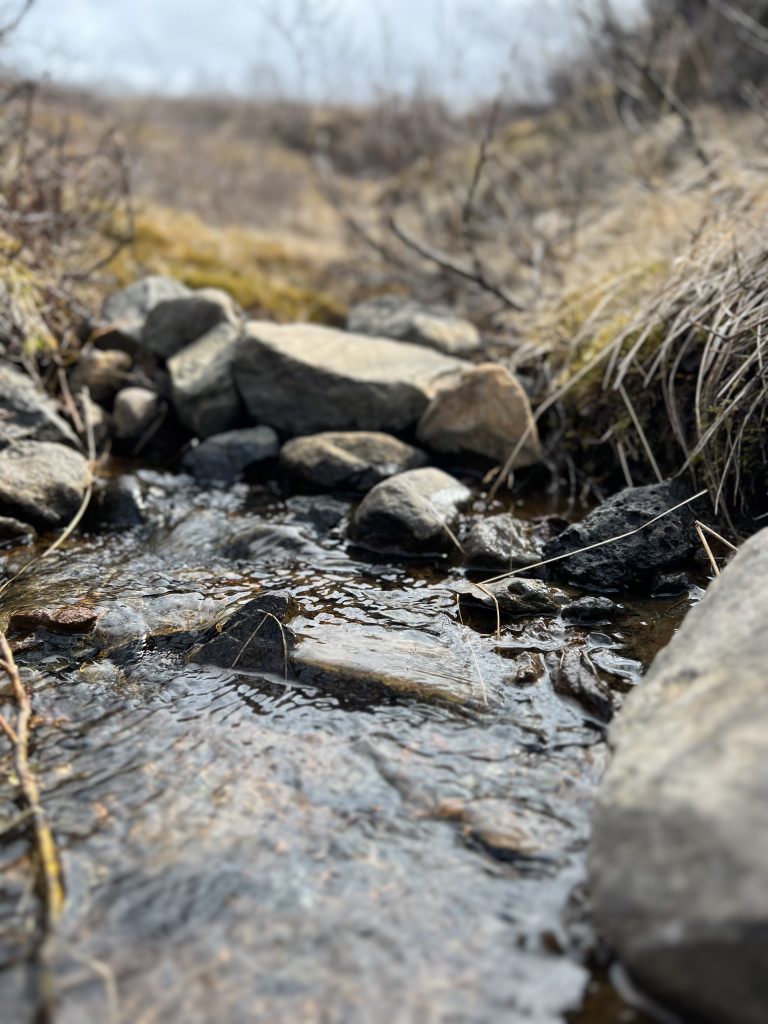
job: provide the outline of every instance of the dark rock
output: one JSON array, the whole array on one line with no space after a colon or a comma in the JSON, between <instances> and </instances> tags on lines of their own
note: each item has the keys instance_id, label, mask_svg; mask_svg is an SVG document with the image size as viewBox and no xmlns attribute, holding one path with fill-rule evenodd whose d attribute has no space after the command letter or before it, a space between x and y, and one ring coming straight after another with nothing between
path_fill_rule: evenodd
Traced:
<instances>
[{"instance_id":1,"label":"dark rock","mask_svg":"<svg viewBox=\"0 0 768 1024\"><path fill-rule=\"evenodd\" d=\"M290 560L290 556L311 556L319 553L317 545L301 526L291 523L267 522L257 520L251 524L240 528L222 545L221 552L226 559L256 562L260 563L277 559L283 564Z\"/></svg>"},{"instance_id":2,"label":"dark rock","mask_svg":"<svg viewBox=\"0 0 768 1024\"><path fill-rule=\"evenodd\" d=\"M541 460L542 454L537 427L532 415L529 398L516 377L504 366L494 363L484 363L463 370L459 377L440 388L421 417L417 430L418 441L439 452L475 454L502 464L517 449L512 468L527 467Z\"/></svg>"},{"instance_id":3,"label":"dark rock","mask_svg":"<svg viewBox=\"0 0 768 1024\"><path fill-rule=\"evenodd\" d=\"M36 531L32 526L17 519L10 517L0 516L0 544L6 544L34 540L36 536Z\"/></svg>"},{"instance_id":4,"label":"dark rock","mask_svg":"<svg viewBox=\"0 0 768 1024\"><path fill-rule=\"evenodd\" d=\"M678 596L689 592L696 585L690 573L685 571L680 572L662 573L656 578L653 588L652 596L661 598Z\"/></svg>"},{"instance_id":5,"label":"dark rock","mask_svg":"<svg viewBox=\"0 0 768 1024\"><path fill-rule=\"evenodd\" d=\"M563 592L541 581L522 577L512 577L508 579L479 585L465 581L455 584L455 590L459 594L460 606L467 609L480 608L495 612L497 607L500 612L512 616L549 615L557 614L565 600Z\"/></svg>"},{"instance_id":6,"label":"dark rock","mask_svg":"<svg viewBox=\"0 0 768 1024\"><path fill-rule=\"evenodd\" d=\"M6 363L0 363L0 448L19 441L50 441L79 448L80 444L73 430L58 413L56 405L50 397L37 388L33 380L25 373Z\"/></svg>"},{"instance_id":7,"label":"dark rock","mask_svg":"<svg viewBox=\"0 0 768 1024\"><path fill-rule=\"evenodd\" d=\"M87 521L90 526L105 527L117 530L123 530L141 527L145 522L145 503L139 482L135 476L123 475L116 478L99 481L88 514Z\"/></svg>"},{"instance_id":8,"label":"dark rock","mask_svg":"<svg viewBox=\"0 0 768 1024\"><path fill-rule=\"evenodd\" d=\"M591 892L596 923L638 984L660 1000L677 1008L687 1019L746 1024L763 1024L768 1006L768 690L765 673L768 662L768 529L751 538L691 611L666 649L657 656L645 680L631 692L608 737L615 751L597 799L590 853Z\"/></svg>"},{"instance_id":9,"label":"dark rock","mask_svg":"<svg viewBox=\"0 0 768 1024\"><path fill-rule=\"evenodd\" d=\"M77 395L83 387L87 387L91 398L97 403L109 405L118 391L126 385L133 363L131 356L126 352L114 349L104 350L93 348L82 353L71 373L69 381L72 394Z\"/></svg>"},{"instance_id":10,"label":"dark rock","mask_svg":"<svg viewBox=\"0 0 768 1024\"><path fill-rule=\"evenodd\" d=\"M343 500L327 495L295 495L286 500L286 508L289 514L295 521L308 524L319 534L326 534L337 528L349 511L349 504Z\"/></svg>"},{"instance_id":11,"label":"dark rock","mask_svg":"<svg viewBox=\"0 0 768 1024\"><path fill-rule=\"evenodd\" d=\"M250 467L276 457L280 448L277 436L272 427L258 426L212 435L187 451L182 460L183 468L201 482L231 483L241 478Z\"/></svg>"},{"instance_id":12,"label":"dark rock","mask_svg":"<svg viewBox=\"0 0 768 1024\"><path fill-rule=\"evenodd\" d=\"M242 409L233 374L233 363L238 332L236 327L226 322L220 324L173 356L167 364L171 379L174 405L180 420L196 436L204 438L236 428Z\"/></svg>"},{"instance_id":13,"label":"dark rock","mask_svg":"<svg viewBox=\"0 0 768 1024\"><path fill-rule=\"evenodd\" d=\"M102 309L102 318L106 326L137 343L141 341L145 320L157 303L190 295L190 290L179 282L169 278L155 275L144 278L113 294L106 299Z\"/></svg>"},{"instance_id":14,"label":"dark rock","mask_svg":"<svg viewBox=\"0 0 768 1024\"><path fill-rule=\"evenodd\" d=\"M0 451L0 515L19 519L32 525L40 531L54 529L69 522L80 506L89 480L89 469L87 461L81 454L63 445L50 442L20 441Z\"/></svg>"},{"instance_id":15,"label":"dark rock","mask_svg":"<svg viewBox=\"0 0 768 1024\"><path fill-rule=\"evenodd\" d=\"M202 645L193 652L190 660L197 663L212 664L227 668L237 667L244 670L287 672L295 645L295 636L286 622L299 611L295 601L288 593L276 592L263 594L240 607L218 626L215 633L204 639Z\"/></svg>"},{"instance_id":16,"label":"dark rock","mask_svg":"<svg viewBox=\"0 0 768 1024\"><path fill-rule=\"evenodd\" d=\"M471 492L457 480L440 470L432 468L420 468L393 476L377 485L367 494L356 511L352 526L352 536L366 545L383 550L416 551L443 551L455 546L451 534L457 525L460 507L470 500Z\"/></svg>"},{"instance_id":17,"label":"dark rock","mask_svg":"<svg viewBox=\"0 0 768 1024\"><path fill-rule=\"evenodd\" d=\"M217 289L204 289L182 297L167 299L156 304L147 315L142 334L142 346L154 354L166 360L220 324L227 323L236 327L239 322L239 315L233 300L227 293Z\"/></svg>"},{"instance_id":18,"label":"dark rock","mask_svg":"<svg viewBox=\"0 0 768 1024\"><path fill-rule=\"evenodd\" d=\"M523 651L516 657L513 679L514 683L519 686L528 686L540 682L546 675L546 666L542 655L538 652Z\"/></svg>"},{"instance_id":19,"label":"dark rock","mask_svg":"<svg viewBox=\"0 0 768 1024\"><path fill-rule=\"evenodd\" d=\"M443 306L423 306L415 302L393 296L382 296L357 304L350 310L346 326L350 332L399 340L427 346L450 355L460 355L477 350L481 344L479 333L472 323L457 316L450 308Z\"/></svg>"},{"instance_id":20,"label":"dark rock","mask_svg":"<svg viewBox=\"0 0 768 1024\"><path fill-rule=\"evenodd\" d=\"M684 506L631 536L567 558L550 566L548 570L553 578L560 578L594 589L624 591L648 584L659 571L679 565L690 557L695 548L694 515L689 506ZM685 499L690 494L687 489L675 483L665 483L625 489L605 502L586 516L580 523L571 525L558 536L545 544L542 554L544 559L550 559L637 529Z\"/></svg>"},{"instance_id":21,"label":"dark rock","mask_svg":"<svg viewBox=\"0 0 768 1024\"><path fill-rule=\"evenodd\" d=\"M292 434L311 434L319 431L351 429L397 431L412 428L438 387L466 364L422 347L378 338L364 338L333 329L309 324L279 325L252 321L238 342L235 369L236 382L252 418Z\"/></svg>"},{"instance_id":22,"label":"dark rock","mask_svg":"<svg viewBox=\"0 0 768 1024\"><path fill-rule=\"evenodd\" d=\"M155 392L142 387L128 387L120 391L115 399L112 421L115 437L119 440L130 443L140 441L158 420L162 413L161 401Z\"/></svg>"},{"instance_id":23,"label":"dark rock","mask_svg":"<svg viewBox=\"0 0 768 1024\"><path fill-rule=\"evenodd\" d=\"M587 624L604 623L613 621L623 613L623 607L609 598L596 596L584 596L568 603L562 609L562 615L565 620L577 624Z\"/></svg>"},{"instance_id":24,"label":"dark rock","mask_svg":"<svg viewBox=\"0 0 768 1024\"><path fill-rule=\"evenodd\" d=\"M553 687L558 694L572 698L580 704L592 715L604 722L610 721L614 712L613 697L607 685L601 681L586 661L582 651L575 649L568 649L563 654L553 677Z\"/></svg>"},{"instance_id":25,"label":"dark rock","mask_svg":"<svg viewBox=\"0 0 768 1024\"><path fill-rule=\"evenodd\" d=\"M427 458L423 452L385 433L360 431L356 432L328 432L296 438L286 443L280 453L280 464L285 473L299 483L317 489L336 489L364 493L383 480L398 473L425 465Z\"/></svg>"},{"instance_id":26,"label":"dark rock","mask_svg":"<svg viewBox=\"0 0 768 1024\"><path fill-rule=\"evenodd\" d=\"M466 564L470 566L496 569L500 571L532 565L540 558L539 550L532 537L526 523L507 513L477 518L472 523L466 536L462 540Z\"/></svg>"}]
</instances>

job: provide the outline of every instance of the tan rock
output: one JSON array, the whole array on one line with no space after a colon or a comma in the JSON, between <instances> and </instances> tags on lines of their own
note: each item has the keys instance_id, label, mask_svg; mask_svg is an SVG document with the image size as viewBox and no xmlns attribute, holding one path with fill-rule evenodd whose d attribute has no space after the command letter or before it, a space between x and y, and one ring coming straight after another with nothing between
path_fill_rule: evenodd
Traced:
<instances>
[{"instance_id":1,"label":"tan rock","mask_svg":"<svg viewBox=\"0 0 768 1024\"><path fill-rule=\"evenodd\" d=\"M497 462L504 462L516 447L521 445L512 468L520 468L537 463L542 455L538 433L527 395L515 376L504 366L493 363L484 363L464 370L455 382L440 390L432 400L422 416L416 433L421 442L437 451L474 453L485 456Z\"/></svg>"}]
</instances>

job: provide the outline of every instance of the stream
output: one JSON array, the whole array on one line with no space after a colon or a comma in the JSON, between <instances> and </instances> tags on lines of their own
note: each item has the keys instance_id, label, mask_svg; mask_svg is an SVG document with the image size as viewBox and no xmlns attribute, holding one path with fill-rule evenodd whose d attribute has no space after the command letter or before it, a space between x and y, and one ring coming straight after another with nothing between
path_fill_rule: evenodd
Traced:
<instances>
[{"instance_id":1,"label":"stream","mask_svg":"<svg viewBox=\"0 0 768 1024\"><path fill-rule=\"evenodd\" d=\"M16 657L34 692L35 724L31 754L62 858L67 894L65 913L41 969L29 946L36 901L29 882L28 839L18 827L0 834L0 1005L19 1007L18 1024L39 1021L41 981L51 987L60 1024L116 1020L140 1024L164 1021L291 1024L504 1024L644 1024L647 1018L621 1001L592 961L584 882L590 805L606 760L605 723L552 684L564 650L582 651L619 703L675 629L699 591L624 604L618 623L575 625L554 614L506 618L497 637L492 616L459 609L453 585L465 576L457 561L386 560L349 545L344 530L353 504L337 497L282 494L276 483L203 490L185 476L117 465L115 473L130 470L144 505L144 527L81 534L17 581L4 594L3 619L69 605L93 610L95 623L75 634L41 627L16 636ZM296 604L289 625L297 654L273 672L256 671L239 661L228 669L189 658L207 629L257 594L285 591ZM553 498L494 506L532 520L562 512ZM29 558L29 548L5 550L1 568L6 579ZM6 780L0 793L3 822L20 812Z\"/></svg>"}]
</instances>

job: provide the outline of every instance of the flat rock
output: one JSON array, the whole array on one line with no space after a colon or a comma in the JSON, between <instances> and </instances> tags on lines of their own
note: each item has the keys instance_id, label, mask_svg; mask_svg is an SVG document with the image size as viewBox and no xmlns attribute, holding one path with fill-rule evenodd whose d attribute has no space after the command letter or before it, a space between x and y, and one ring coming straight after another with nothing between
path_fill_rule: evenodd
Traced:
<instances>
[{"instance_id":1,"label":"flat rock","mask_svg":"<svg viewBox=\"0 0 768 1024\"><path fill-rule=\"evenodd\" d=\"M109 296L105 301L102 308L102 320L107 327L137 343L141 342L145 319L158 303L190 295L190 289L174 279L157 275L150 275Z\"/></svg>"},{"instance_id":2,"label":"flat rock","mask_svg":"<svg viewBox=\"0 0 768 1024\"><path fill-rule=\"evenodd\" d=\"M0 451L0 515L19 519L41 531L54 529L70 521L81 504L89 479L88 462L81 454L66 446L51 442L20 441Z\"/></svg>"},{"instance_id":3,"label":"flat rock","mask_svg":"<svg viewBox=\"0 0 768 1024\"><path fill-rule=\"evenodd\" d=\"M536 463L543 457L538 434L527 394L515 376L503 366L493 363L484 363L464 370L456 380L438 391L419 421L417 435L420 442L436 451L476 454L502 464L519 445L512 468L522 468Z\"/></svg>"},{"instance_id":4,"label":"flat rock","mask_svg":"<svg viewBox=\"0 0 768 1024\"><path fill-rule=\"evenodd\" d=\"M173 356L168 362L174 405L180 420L196 436L204 438L236 428L242 411L233 373L233 365L238 329L230 323L221 323Z\"/></svg>"},{"instance_id":5,"label":"flat rock","mask_svg":"<svg viewBox=\"0 0 768 1024\"><path fill-rule=\"evenodd\" d=\"M768 1003L768 689L765 678L768 659L768 529L750 539L691 612L666 649L656 658L644 682L631 692L609 735L615 753L598 796L590 855L592 899L597 926L616 950L639 985L693 1018L735 1024L763 1024Z\"/></svg>"},{"instance_id":6,"label":"flat rock","mask_svg":"<svg viewBox=\"0 0 768 1024\"><path fill-rule=\"evenodd\" d=\"M460 355L476 351L481 345L480 336L475 326L468 321L459 317L447 307L438 305L424 306L412 301L392 296L381 296L355 305L350 311L347 322L347 330L360 334L383 337L423 345L450 355Z\"/></svg>"},{"instance_id":7,"label":"flat rock","mask_svg":"<svg viewBox=\"0 0 768 1024\"><path fill-rule=\"evenodd\" d=\"M466 565L501 570L519 568L531 565L540 559L540 545L536 544L528 524L506 512L496 515L479 517L473 520L466 535L462 540Z\"/></svg>"},{"instance_id":8,"label":"flat rock","mask_svg":"<svg viewBox=\"0 0 768 1024\"><path fill-rule=\"evenodd\" d=\"M439 551L451 549L455 545L451 535L457 525L460 507L470 500L471 492L457 480L441 470L430 468L419 468L396 475L376 485L365 497L356 511L351 527L353 537L366 545L383 550L416 551Z\"/></svg>"},{"instance_id":9,"label":"flat rock","mask_svg":"<svg viewBox=\"0 0 768 1024\"><path fill-rule=\"evenodd\" d=\"M200 481L218 483L231 483L241 478L248 468L266 460L277 458L279 448L278 438L272 427L256 426L212 435L187 451L182 460L182 467Z\"/></svg>"},{"instance_id":10,"label":"flat rock","mask_svg":"<svg viewBox=\"0 0 768 1024\"><path fill-rule=\"evenodd\" d=\"M142 347L163 359L168 359L218 325L226 322L236 327L241 318L233 299L224 290L204 289L176 298L171 298L158 302L148 313L142 332Z\"/></svg>"},{"instance_id":11,"label":"flat rock","mask_svg":"<svg viewBox=\"0 0 768 1024\"><path fill-rule=\"evenodd\" d=\"M413 426L440 385L466 364L420 346L383 339L358 336L334 329L308 324L280 325L263 322L250 322L238 344L234 370L238 387L252 418L291 434L308 434L326 430L368 430L401 431Z\"/></svg>"},{"instance_id":12,"label":"flat rock","mask_svg":"<svg viewBox=\"0 0 768 1024\"><path fill-rule=\"evenodd\" d=\"M80 444L74 431L58 413L56 405L48 395L41 391L27 374L9 364L0 362L0 447L24 440L52 441L79 448Z\"/></svg>"},{"instance_id":13,"label":"flat rock","mask_svg":"<svg viewBox=\"0 0 768 1024\"><path fill-rule=\"evenodd\" d=\"M631 536L566 558L548 567L551 576L596 589L623 591L648 584L661 571L675 567L685 562L695 549L694 515L689 506L684 506ZM611 497L579 522L568 527L556 537L545 544L542 554L544 559L551 559L639 528L689 496L690 490L672 481L658 484L626 489Z\"/></svg>"},{"instance_id":14,"label":"flat rock","mask_svg":"<svg viewBox=\"0 0 768 1024\"><path fill-rule=\"evenodd\" d=\"M364 493L383 480L396 474L425 465L427 458L423 452L385 433L362 431L328 432L296 438L286 443L280 453L280 462L282 470L298 483L314 489L327 490L339 489L354 492Z\"/></svg>"}]
</instances>

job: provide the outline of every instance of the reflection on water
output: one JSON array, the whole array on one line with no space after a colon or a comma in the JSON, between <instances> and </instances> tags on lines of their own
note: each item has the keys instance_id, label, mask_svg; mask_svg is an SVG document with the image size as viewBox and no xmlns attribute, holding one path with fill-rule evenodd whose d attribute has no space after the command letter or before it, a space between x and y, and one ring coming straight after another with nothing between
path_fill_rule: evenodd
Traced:
<instances>
[{"instance_id":1,"label":"reflection on water","mask_svg":"<svg viewBox=\"0 0 768 1024\"><path fill-rule=\"evenodd\" d=\"M604 725L552 687L552 667L569 644L584 649L619 701L686 609L682 598L630 607L617 629L568 626L559 617L518 619L506 624L500 639L459 616L450 583L457 568L377 562L345 548L345 503L327 499L281 499L267 489L203 493L183 478L143 473L150 518L147 531L75 541L8 591L5 612L83 602L101 611L96 629L83 636L36 635L21 641L18 658L34 685L37 716L33 756L63 858L68 896L66 914L48 957L61 1022L99 1021L270 1022L556 1022L581 1007L591 971L583 964L588 932L579 900L590 802L605 759ZM285 588L298 600L296 660L289 674L264 674L188 664L185 657L205 629L255 592ZM28 891L27 841L17 828L1 835L3 921L0 1005L19 1008L13 1020L35 1020L35 979L24 957L35 896ZM608 1024L601 1000L591 994L577 1022ZM543 671L519 684L518 660L539 651ZM8 788L3 793L3 819L17 814ZM6 572L25 556L10 552Z\"/></svg>"}]
</instances>

